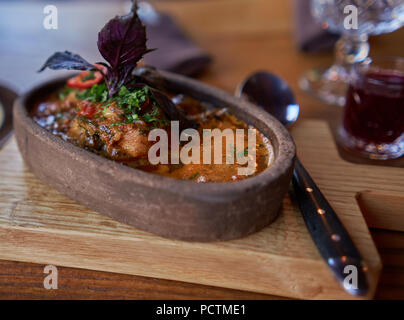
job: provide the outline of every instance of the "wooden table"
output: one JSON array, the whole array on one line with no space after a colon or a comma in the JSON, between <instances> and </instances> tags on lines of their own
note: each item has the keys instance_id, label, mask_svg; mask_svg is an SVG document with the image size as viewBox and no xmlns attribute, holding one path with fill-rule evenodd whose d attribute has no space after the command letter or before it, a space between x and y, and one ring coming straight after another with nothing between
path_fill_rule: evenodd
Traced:
<instances>
[{"instance_id":1,"label":"wooden table","mask_svg":"<svg viewBox=\"0 0 404 320\"><path fill-rule=\"evenodd\" d=\"M330 53L316 54L303 54L298 51L293 36L292 1L266 0L210 0L188 1L174 0L170 1L153 1L158 8L172 14L194 39L214 56L214 62L210 69L200 79L232 93L238 83L254 69L268 69L282 76L292 85L302 109L302 117L328 119L333 125L340 116L340 108L329 107L300 91L297 85L298 78L305 70L313 66L330 64L333 58ZM47 290L43 288L44 266L35 264L6 261L0 261L0 299L9 299L146 299L278 299L278 297L157 279L62 267L58 267L59 275L59 290ZM384 268L377 293L376 299L404 299L404 233L381 230L371 230L384 264ZM372 54L395 55L404 56L404 29L391 34L380 36L371 40Z\"/></svg>"}]
</instances>

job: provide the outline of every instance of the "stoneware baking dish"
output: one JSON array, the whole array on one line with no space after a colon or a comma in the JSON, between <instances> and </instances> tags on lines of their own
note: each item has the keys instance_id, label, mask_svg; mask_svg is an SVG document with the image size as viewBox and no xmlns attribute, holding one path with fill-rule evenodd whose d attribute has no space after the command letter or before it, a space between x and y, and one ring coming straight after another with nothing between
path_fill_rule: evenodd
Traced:
<instances>
[{"instance_id":1,"label":"stoneware baking dish","mask_svg":"<svg viewBox=\"0 0 404 320\"><path fill-rule=\"evenodd\" d=\"M273 164L262 173L254 177L240 181L228 183L207 183L203 184L160 176L131 168L92 153L67 142L45 130L32 120L29 113L36 101L63 86L67 78L62 78L43 83L22 96L14 103L14 129L20 151L29 169L41 180L82 205L129 225L165 237L190 241L199 241L203 242L234 239L248 235L261 229L270 224L278 216L283 198L288 189L295 157L295 145L287 130L275 119L260 108L213 87L185 77L165 72L159 72L167 89L183 93L200 100L208 102L218 107L226 107L238 117L255 127L270 139L274 149L275 157Z\"/></svg>"}]
</instances>

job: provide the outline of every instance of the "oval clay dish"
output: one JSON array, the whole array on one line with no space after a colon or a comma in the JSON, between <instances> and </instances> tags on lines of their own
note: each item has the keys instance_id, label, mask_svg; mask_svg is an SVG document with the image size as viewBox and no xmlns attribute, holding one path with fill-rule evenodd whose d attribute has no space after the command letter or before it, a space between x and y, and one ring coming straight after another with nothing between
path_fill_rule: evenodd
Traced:
<instances>
[{"instance_id":1,"label":"oval clay dish","mask_svg":"<svg viewBox=\"0 0 404 320\"><path fill-rule=\"evenodd\" d=\"M257 176L237 182L199 184L195 182L169 178L137 170L99 156L67 142L45 130L33 121L29 115L29 111L37 101L64 85L66 78L50 81L35 88L19 98L14 105L14 129L20 151L24 160L32 172L41 180L82 205L137 228L166 237L190 241L199 241L204 242L239 238L260 230L272 222L278 216L283 198L288 189L295 157L295 145L287 130L275 119L264 111L253 105L215 88L185 77L166 72L160 72L167 89L180 92L219 107L226 107L241 119L254 126L270 139L274 149L275 157L272 166Z\"/></svg>"}]
</instances>

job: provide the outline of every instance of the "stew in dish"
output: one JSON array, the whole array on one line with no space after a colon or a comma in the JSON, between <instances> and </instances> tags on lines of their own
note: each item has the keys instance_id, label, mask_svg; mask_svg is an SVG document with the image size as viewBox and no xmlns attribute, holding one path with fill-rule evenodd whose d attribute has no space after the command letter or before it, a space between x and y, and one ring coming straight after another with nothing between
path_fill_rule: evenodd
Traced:
<instances>
[{"instance_id":1,"label":"stew in dish","mask_svg":"<svg viewBox=\"0 0 404 320\"><path fill-rule=\"evenodd\" d=\"M148 159L148 151L154 142L148 140L148 135L151 130L157 128L165 129L170 133L170 121L149 86L136 87L130 88L122 87L116 97L108 100L105 83L92 84L90 88L85 89L82 85L76 86L70 80L70 85L37 103L32 111L32 117L38 124L64 140L95 153L137 169L174 178L191 180L197 182L228 182L240 180L253 176L263 171L270 166L273 160L273 149L268 139L256 129L256 146L254 169L253 173L249 175L238 175L238 169L243 166L235 161L233 165L225 162L229 152L234 152L234 157L237 157L237 149L232 145L226 145L223 139L222 152L223 164L199 164L193 163L185 164L180 161L178 164L151 164ZM245 129L244 141L245 149L241 151L244 156L248 157L247 129L255 129L233 115L225 109L216 109L211 105L196 100L186 95L165 93L169 100L186 118L195 120L200 137L204 135L204 129ZM95 75L88 71L85 76L81 75L81 79L96 79ZM214 155L213 144L211 154ZM180 143L179 150L183 147ZM203 142L201 138L201 150Z\"/></svg>"}]
</instances>

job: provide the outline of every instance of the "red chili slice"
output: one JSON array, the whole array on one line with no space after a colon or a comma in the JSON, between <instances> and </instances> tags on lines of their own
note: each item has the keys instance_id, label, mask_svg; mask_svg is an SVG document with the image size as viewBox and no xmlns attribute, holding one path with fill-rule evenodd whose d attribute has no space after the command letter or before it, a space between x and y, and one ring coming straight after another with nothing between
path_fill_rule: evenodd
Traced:
<instances>
[{"instance_id":1,"label":"red chili slice","mask_svg":"<svg viewBox=\"0 0 404 320\"><path fill-rule=\"evenodd\" d=\"M94 85L99 83L103 81L103 76L101 72L97 71L83 71L78 75L72 78L67 81L67 86L71 88L80 89L86 89L90 88ZM96 64L95 66L99 69L103 70L104 74L106 72L106 68L104 66Z\"/></svg>"}]
</instances>

